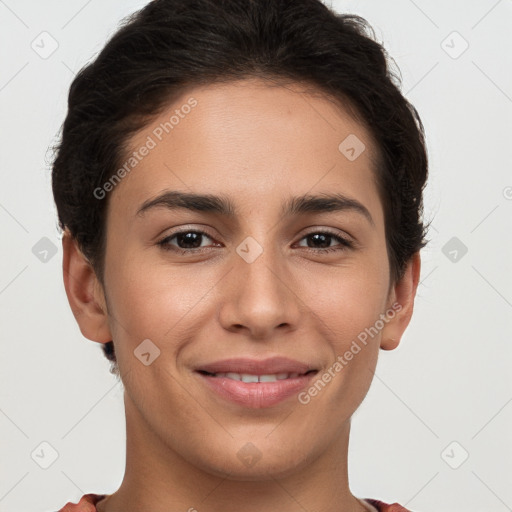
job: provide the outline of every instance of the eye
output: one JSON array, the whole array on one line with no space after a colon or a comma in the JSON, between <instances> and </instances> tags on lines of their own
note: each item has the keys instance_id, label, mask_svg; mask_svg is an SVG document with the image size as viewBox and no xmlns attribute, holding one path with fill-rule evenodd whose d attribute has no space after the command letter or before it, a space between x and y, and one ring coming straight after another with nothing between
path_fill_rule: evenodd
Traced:
<instances>
[{"instance_id":1,"label":"eye","mask_svg":"<svg viewBox=\"0 0 512 512\"><path fill-rule=\"evenodd\" d=\"M202 243L207 239L213 242L213 238L204 231L200 230L189 230L179 231L167 236L161 240L157 242L157 245L168 251L174 251L181 254L188 254L197 252L201 252L209 246ZM341 251L354 248L354 243L346 238L334 233L327 231L317 231L305 235L301 240L306 240L306 246L299 244L298 246L317 253L323 253L335 251ZM221 244L214 242L215 247ZM334 247L330 244L335 241Z\"/></svg>"},{"instance_id":2,"label":"eye","mask_svg":"<svg viewBox=\"0 0 512 512\"><path fill-rule=\"evenodd\" d=\"M340 251L350 249L354 247L353 242L337 234L326 231L320 231L316 232L312 232L303 237L301 240L306 240L308 245L305 247L318 253L319 252L325 252ZM338 242L338 245L331 246L332 241ZM311 242L315 247L310 247L309 242ZM305 246L301 245L299 246L303 247Z\"/></svg>"},{"instance_id":3,"label":"eye","mask_svg":"<svg viewBox=\"0 0 512 512\"><path fill-rule=\"evenodd\" d=\"M156 243L165 250L173 250L181 253L196 252L195 250L205 248L202 244L205 238L213 240L206 232L199 230L185 230L171 234ZM176 245L171 242L175 239L176 241Z\"/></svg>"}]
</instances>

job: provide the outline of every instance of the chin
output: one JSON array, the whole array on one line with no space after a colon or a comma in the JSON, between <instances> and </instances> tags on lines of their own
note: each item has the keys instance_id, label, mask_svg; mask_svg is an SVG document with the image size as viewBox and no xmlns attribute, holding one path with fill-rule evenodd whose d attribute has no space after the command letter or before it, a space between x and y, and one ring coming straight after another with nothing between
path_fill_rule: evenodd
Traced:
<instances>
[{"instance_id":1,"label":"chin","mask_svg":"<svg viewBox=\"0 0 512 512\"><path fill-rule=\"evenodd\" d=\"M220 452L217 456L212 450L207 451L210 456L207 460L199 454L197 455L202 458L198 465L208 472L217 476L237 481L260 481L286 478L311 463L311 456L304 452L304 447L297 449L297 444L293 443L286 447L281 444L279 448L264 438L259 441L241 443L234 442L232 448L225 445L219 447Z\"/></svg>"}]
</instances>

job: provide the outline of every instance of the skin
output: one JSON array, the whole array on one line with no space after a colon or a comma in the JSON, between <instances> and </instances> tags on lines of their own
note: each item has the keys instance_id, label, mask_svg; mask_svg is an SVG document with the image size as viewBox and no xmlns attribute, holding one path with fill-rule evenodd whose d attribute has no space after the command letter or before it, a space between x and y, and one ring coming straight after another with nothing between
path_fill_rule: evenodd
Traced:
<instances>
[{"instance_id":1,"label":"skin","mask_svg":"<svg viewBox=\"0 0 512 512\"><path fill-rule=\"evenodd\" d=\"M350 418L368 392L380 349L395 349L411 317L420 271L420 254L413 255L400 282L390 282L382 206L374 179L375 147L368 130L328 99L295 86L272 86L256 78L243 81L199 87L187 92L146 128L131 138L132 149L140 148L152 131L192 96L199 102L113 190L108 208L104 287L68 232L63 236L65 289L72 309L84 336L101 344L113 339L124 387L127 429L126 475L119 490L98 504L99 512L120 512L124 510L223 512L361 511L366 509L349 490L347 464ZM308 404L300 404L295 396L270 408L250 409L227 402L210 392L193 370L197 365L237 356L264 358L279 354L314 365L321 376L364 330L397 302L402 308ZM228 196L238 210L232 219L214 213L157 207L137 216L141 204L166 190ZM373 223L356 210L298 214L283 218L279 211L290 196L335 192L357 200L369 211ZM198 239L203 251L181 255L157 244L180 229L208 231L208 236ZM349 134L355 134L367 147L357 159L351 162L337 148ZM133 353L144 339L150 339L161 351L159 358L146 367ZM264 248L262 254L249 264L235 250L250 235ZM262 456L253 466L244 465L236 453L250 441ZM354 248L343 247L334 237L323 243L306 236L327 231L354 241ZM169 244L176 248L195 247L173 239ZM326 246L341 249L326 253Z\"/></svg>"}]
</instances>

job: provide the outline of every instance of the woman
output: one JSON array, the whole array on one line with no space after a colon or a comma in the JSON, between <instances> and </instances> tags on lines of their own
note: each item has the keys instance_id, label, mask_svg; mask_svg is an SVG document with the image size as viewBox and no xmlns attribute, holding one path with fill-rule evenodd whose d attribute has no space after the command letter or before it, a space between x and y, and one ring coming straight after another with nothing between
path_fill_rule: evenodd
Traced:
<instances>
[{"instance_id":1,"label":"woman","mask_svg":"<svg viewBox=\"0 0 512 512\"><path fill-rule=\"evenodd\" d=\"M92 63L80 71L70 88L68 112L53 167L53 190L63 235L64 281L69 302L84 337L101 343L124 387L127 435L126 471L121 487L111 495L88 494L62 512L179 511L406 511L401 505L354 497L349 489L347 457L351 417L369 390L379 351L395 349L411 318L420 271L420 250L425 244L421 201L428 170L423 128L417 112L401 94L387 63L384 49L369 36L371 30L361 17L335 14L318 0L154 0L124 23Z\"/></svg>"}]
</instances>

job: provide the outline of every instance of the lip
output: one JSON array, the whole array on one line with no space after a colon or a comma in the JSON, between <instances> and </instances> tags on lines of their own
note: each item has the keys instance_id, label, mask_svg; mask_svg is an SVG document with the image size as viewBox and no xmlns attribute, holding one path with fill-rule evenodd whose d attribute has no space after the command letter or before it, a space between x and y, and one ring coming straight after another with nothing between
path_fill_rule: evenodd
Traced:
<instances>
[{"instance_id":1,"label":"lip","mask_svg":"<svg viewBox=\"0 0 512 512\"><path fill-rule=\"evenodd\" d=\"M233 403L250 408L263 408L275 405L297 394L308 385L310 381L319 371L307 364L284 357L274 357L264 360L258 360L242 358L229 359L202 365L196 369L196 373L207 387L217 395ZM247 383L224 377L217 377L203 372L214 373L244 373L261 375L283 373L300 373L297 377L280 380L273 382Z\"/></svg>"}]
</instances>

